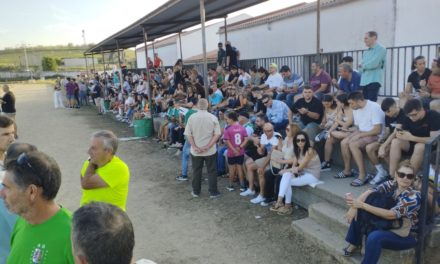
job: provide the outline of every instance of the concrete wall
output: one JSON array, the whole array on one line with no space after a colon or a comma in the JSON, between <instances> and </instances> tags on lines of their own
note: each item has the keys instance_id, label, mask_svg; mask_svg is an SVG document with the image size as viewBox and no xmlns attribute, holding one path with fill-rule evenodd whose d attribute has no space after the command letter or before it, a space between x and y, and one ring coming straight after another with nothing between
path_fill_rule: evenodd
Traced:
<instances>
[{"instance_id":1,"label":"concrete wall","mask_svg":"<svg viewBox=\"0 0 440 264\"><path fill-rule=\"evenodd\" d=\"M86 58L65 58L64 60L63 58L64 66L69 67L86 66L85 59ZM92 61L92 58L88 57L87 60L87 62L89 66L93 64L93 61L94 61L95 64L98 64L98 60L95 56L93 60Z\"/></svg>"},{"instance_id":2,"label":"concrete wall","mask_svg":"<svg viewBox=\"0 0 440 264\"><path fill-rule=\"evenodd\" d=\"M166 66L173 66L175 63L177 59L177 48L176 43L172 43L172 44L156 48L155 46L155 50L157 54L158 53L160 58L163 60L163 65ZM144 68L146 67L146 63L145 52L142 47L142 50L136 50L137 67L140 68ZM153 49L149 47L148 52L149 56L152 60L154 58Z\"/></svg>"}]
</instances>

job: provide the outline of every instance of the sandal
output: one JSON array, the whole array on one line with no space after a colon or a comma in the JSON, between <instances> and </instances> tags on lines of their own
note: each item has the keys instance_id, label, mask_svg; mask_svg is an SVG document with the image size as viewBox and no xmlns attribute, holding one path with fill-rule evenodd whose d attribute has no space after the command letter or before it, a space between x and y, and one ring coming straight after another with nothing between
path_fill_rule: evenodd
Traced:
<instances>
[{"instance_id":1,"label":"sandal","mask_svg":"<svg viewBox=\"0 0 440 264\"><path fill-rule=\"evenodd\" d=\"M366 176L366 178L362 180L359 178L357 178L350 183L351 186L356 187L360 187L364 185L368 182L368 178Z\"/></svg>"},{"instance_id":2,"label":"sandal","mask_svg":"<svg viewBox=\"0 0 440 264\"><path fill-rule=\"evenodd\" d=\"M287 207L285 206L284 206L280 208L279 209L277 213L279 215L288 215L292 214L293 210L292 206Z\"/></svg>"},{"instance_id":3,"label":"sandal","mask_svg":"<svg viewBox=\"0 0 440 264\"><path fill-rule=\"evenodd\" d=\"M362 248L358 247L357 247L351 251L350 251L347 249L351 246L349 244L347 247L343 248L343 254L341 254L345 257L351 257L355 254L360 254L361 256L361 251L360 249Z\"/></svg>"},{"instance_id":4,"label":"sandal","mask_svg":"<svg viewBox=\"0 0 440 264\"><path fill-rule=\"evenodd\" d=\"M279 203L278 202L274 203L270 208L270 211L277 212L281 209L279 208L283 208L284 206L284 204L283 203Z\"/></svg>"},{"instance_id":5,"label":"sandal","mask_svg":"<svg viewBox=\"0 0 440 264\"><path fill-rule=\"evenodd\" d=\"M339 179L347 178L350 177L354 177L354 174L352 172L348 175L345 174L344 171L340 171L339 173L334 176L334 178Z\"/></svg>"}]
</instances>

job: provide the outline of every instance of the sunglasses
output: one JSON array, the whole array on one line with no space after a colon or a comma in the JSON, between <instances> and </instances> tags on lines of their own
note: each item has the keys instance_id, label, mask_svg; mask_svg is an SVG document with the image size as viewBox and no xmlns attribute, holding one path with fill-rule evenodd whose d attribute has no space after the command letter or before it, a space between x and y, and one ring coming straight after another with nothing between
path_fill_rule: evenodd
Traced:
<instances>
[{"instance_id":1,"label":"sunglasses","mask_svg":"<svg viewBox=\"0 0 440 264\"><path fill-rule=\"evenodd\" d=\"M297 141L295 142L300 143L301 142L305 143L306 141L306 139L304 138L299 138L295 140Z\"/></svg>"},{"instance_id":2,"label":"sunglasses","mask_svg":"<svg viewBox=\"0 0 440 264\"><path fill-rule=\"evenodd\" d=\"M404 178L405 177L410 180L414 179L415 177L415 175L413 174L408 174L401 172L397 172L397 176L400 178Z\"/></svg>"}]
</instances>

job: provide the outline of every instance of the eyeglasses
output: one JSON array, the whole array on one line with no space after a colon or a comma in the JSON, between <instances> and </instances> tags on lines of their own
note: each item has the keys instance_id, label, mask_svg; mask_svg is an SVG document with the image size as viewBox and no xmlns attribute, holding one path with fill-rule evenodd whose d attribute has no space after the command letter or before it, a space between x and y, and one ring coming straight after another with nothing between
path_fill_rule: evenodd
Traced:
<instances>
[{"instance_id":1,"label":"eyeglasses","mask_svg":"<svg viewBox=\"0 0 440 264\"><path fill-rule=\"evenodd\" d=\"M295 140L297 141L295 142L300 143L300 142L305 143L306 141L306 139L304 138L299 138Z\"/></svg>"},{"instance_id":2,"label":"eyeglasses","mask_svg":"<svg viewBox=\"0 0 440 264\"><path fill-rule=\"evenodd\" d=\"M261 103L265 104L263 105L265 105L269 103L269 100Z\"/></svg>"},{"instance_id":3,"label":"eyeglasses","mask_svg":"<svg viewBox=\"0 0 440 264\"><path fill-rule=\"evenodd\" d=\"M401 172L397 172L397 176L400 178L404 178L405 177L410 180L414 179L415 175L413 174L408 174Z\"/></svg>"}]
</instances>

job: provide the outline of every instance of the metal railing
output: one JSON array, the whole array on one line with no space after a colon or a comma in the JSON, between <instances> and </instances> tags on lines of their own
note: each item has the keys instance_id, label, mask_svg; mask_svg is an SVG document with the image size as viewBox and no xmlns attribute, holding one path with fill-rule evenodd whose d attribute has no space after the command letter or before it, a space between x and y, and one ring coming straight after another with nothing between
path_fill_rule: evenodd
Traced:
<instances>
[{"instance_id":1,"label":"metal railing","mask_svg":"<svg viewBox=\"0 0 440 264\"><path fill-rule=\"evenodd\" d=\"M421 201L421 207L419 212L418 235L418 243L416 249L416 263L419 264L424 263L424 254L426 238L431 232L436 225L435 218L438 194L438 181L440 155L440 135L438 135L425 144L424 156L422 174ZM430 166L432 166L435 172L435 175L433 185L432 199L430 204L428 193L429 195L429 182ZM435 161L432 163L432 155L435 154Z\"/></svg>"},{"instance_id":2,"label":"metal railing","mask_svg":"<svg viewBox=\"0 0 440 264\"><path fill-rule=\"evenodd\" d=\"M429 68L432 60L440 55L440 43L436 44L429 44L406 46L391 47L387 48L386 64L385 64L383 85L380 91L380 96L388 96L397 97L399 93L403 90L407 82L408 76L411 72L412 59L420 55L425 57ZM311 75L311 65L313 61L317 60L316 54L307 54L305 55L285 56L240 60L240 64L247 70L254 65L258 67L262 66L268 69L269 65L274 62L280 67L283 65L289 66L293 72L300 74L304 80L309 80ZM355 70L361 62L364 50L353 50L351 51L345 51L320 54L320 61L323 65L325 71L335 78L338 76L338 66L341 60L345 56L349 56L353 57L353 63ZM187 64L196 68L201 73L203 73L203 64ZM209 67L215 66L215 64L210 64Z\"/></svg>"}]
</instances>

